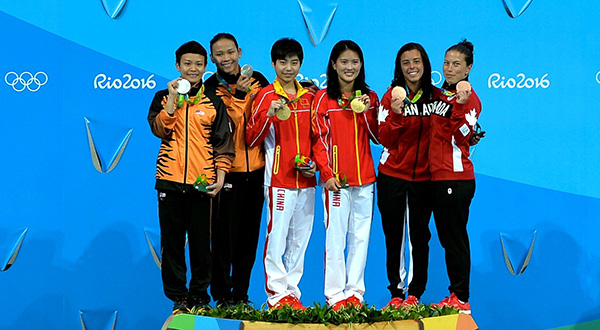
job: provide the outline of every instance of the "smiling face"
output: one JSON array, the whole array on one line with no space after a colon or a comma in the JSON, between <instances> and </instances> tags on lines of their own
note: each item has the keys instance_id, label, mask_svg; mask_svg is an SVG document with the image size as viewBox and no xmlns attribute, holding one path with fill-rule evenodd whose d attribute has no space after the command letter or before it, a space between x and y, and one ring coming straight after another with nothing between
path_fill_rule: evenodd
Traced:
<instances>
[{"instance_id":1,"label":"smiling face","mask_svg":"<svg viewBox=\"0 0 600 330\"><path fill-rule=\"evenodd\" d=\"M179 63L176 63L176 69L181 73L181 77L189 81L193 87L197 87L206 69L206 60L205 56L199 54L191 53L186 53L182 55Z\"/></svg>"},{"instance_id":2,"label":"smiling face","mask_svg":"<svg viewBox=\"0 0 600 330\"><path fill-rule=\"evenodd\" d=\"M237 47L233 41L229 39L223 38L213 44L211 48L211 55L210 53L211 60L217 67L217 68L225 73L233 75L239 73L239 60L242 55L241 49Z\"/></svg>"},{"instance_id":3,"label":"smiling face","mask_svg":"<svg viewBox=\"0 0 600 330\"><path fill-rule=\"evenodd\" d=\"M453 85L466 78L471 71L472 65L467 65L466 60L466 56L460 52L453 50L451 50L446 53L443 65L443 70L444 76L448 84Z\"/></svg>"},{"instance_id":4,"label":"smiling face","mask_svg":"<svg viewBox=\"0 0 600 330\"><path fill-rule=\"evenodd\" d=\"M272 65L275 70L278 79L283 85L288 84L292 82L296 77L299 71L301 65L301 61L297 55L291 55L293 56L288 56L284 59L278 59L274 62L272 62Z\"/></svg>"},{"instance_id":5,"label":"smiling face","mask_svg":"<svg viewBox=\"0 0 600 330\"><path fill-rule=\"evenodd\" d=\"M346 84L350 84L354 82L360 72L362 65L359 55L355 51L348 49L341 53L337 59L332 65L333 69L337 72L338 78L340 85Z\"/></svg>"},{"instance_id":6,"label":"smiling face","mask_svg":"<svg viewBox=\"0 0 600 330\"><path fill-rule=\"evenodd\" d=\"M401 65L403 74L405 78L407 84L411 90L415 91L420 88L420 81L423 74L424 67L422 59L421 54L418 49L414 49L402 53L401 58Z\"/></svg>"}]
</instances>

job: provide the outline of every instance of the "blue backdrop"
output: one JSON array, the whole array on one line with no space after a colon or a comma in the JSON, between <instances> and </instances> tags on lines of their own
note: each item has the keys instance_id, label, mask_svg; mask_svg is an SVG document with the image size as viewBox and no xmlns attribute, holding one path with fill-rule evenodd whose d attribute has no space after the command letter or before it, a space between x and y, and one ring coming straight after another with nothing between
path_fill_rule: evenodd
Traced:
<instances>
[{"instance_id":1,"label":"blue backdrop","mask_svg":"<svg viewBox=\"0 0 600 330\"><path fill-rule=\"evenodd\" d=\"M193 38L207 47L209 39L218 32L234 33L244 53L240 64L250 63L270 80L274 78L268 51L275 40L288 35L304 44L305 60L300 74L326 87L324 71L331 47L340 39L353 39L364 49L368 84L381 96L391 80L396 52L407 41L423 43L432 61L434 83L440 86L444 51L465 36L475 44L475 61L470 79L484 105L480 123L488 133L473 154L478 184L469 222L472 251L472 306L474 318L482 329L548 329L600 319L600 247L598 214L600 210L600 180L595 170L600 160L600 146L592 126L599 120L600 109L594 97L600 88L598 5L594 1L464 0L452 3L433 1L324 2L319 0L251 1L214 2L137 0L26 0L0 3L0 80L5 132L1 148L4 183L0 198L0 329L78 329L82 323L89 329L158 329L170 313L171 303L163 295L155 254L159 249L156 193L153 189L156 158L160 141L151 134L145 117L153 94L176 76L174 49ZM302 286L304 303L325 301L322 293L324 237L322 206L319 198ZM390 299L386 287L383 234L376 210L366 272L367 302L381 308ZM446 295L448 284L442 252L435 235L432 241L430 277L424 303L438 301ZM259 248L249 296L259 307L265 300L262 255ZM374 157L378 158L382 148L373 145ZM259 245L264 243L264 225Z\"/></svg>"}]
</instances>

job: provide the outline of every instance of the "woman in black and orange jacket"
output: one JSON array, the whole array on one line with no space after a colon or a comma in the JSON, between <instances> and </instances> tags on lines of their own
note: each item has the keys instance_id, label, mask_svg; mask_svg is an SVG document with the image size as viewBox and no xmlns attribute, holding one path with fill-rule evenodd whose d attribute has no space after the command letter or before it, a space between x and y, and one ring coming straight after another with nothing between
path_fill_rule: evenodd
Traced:
<instances>
[{"instance_id":1,"label":"woman in black and orange jacket","mask_svg":"<svg viewBox=\"0 0 600 330\"><path fill-rule=\"evenodd\" d=\"M164 291L167 297L174 301L173 313L177 313L192 307L205 308L211 300L207 291L210 281L211 268L210 249L210 220L212 199L223 186L224 178L234 159L234 147L227 114L224 104L213 91L205 90L201 78L206 68L207 52L199 43L192 41L181 46L176 52L176 67L182 77L168 82L168 89L157 92L151 104L148 119L153 134L162 139L157 162L156 179L161 237L161 271ZM187 289L185 252L186 232L189 243L191 278ZM187 80L191 88L188 93L178 94L178 88L180 84L184 85L183 79ZM205 185L195 185L196 181L206 177Z\"/></svg>"}]
</instances>

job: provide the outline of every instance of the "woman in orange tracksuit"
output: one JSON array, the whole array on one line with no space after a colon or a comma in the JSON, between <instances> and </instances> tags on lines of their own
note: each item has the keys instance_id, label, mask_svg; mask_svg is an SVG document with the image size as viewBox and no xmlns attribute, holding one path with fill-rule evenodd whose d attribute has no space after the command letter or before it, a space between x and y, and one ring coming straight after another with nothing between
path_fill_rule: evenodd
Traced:
<instances>
[{"instance_id":1,"label":"woman in orange tracksuit","mask_svg":"<svg viewBox=\"0 0 600 330\"><path fill-rule=\"evenodd\" d=\"M150 107L148 119L153 134L161 139L161 143L157 161L155 188L158 192L158 204L161 236L162 278L165 295L174 302L173 312L178 313L192 307L206 308L210 300L207 290L209 285L211 269L210 250L210 217L213 198L223 186L225 174L229 171L235 155L235 151L225 106L219 97L212 91L205 89L201 78L206 68L207 52L199 43L192 41L181 46L176 52L176 67L182 77L168 82L168 89L157 92ZM188 238L190 259L191 278L187 287L185 252L186 234ZM205 177L210 185L202 191L196 190L194 184L199 177ZM179 94L178 87L184 83L183 78L191 89L186 94Z\"/></svg>"}]
</instances>

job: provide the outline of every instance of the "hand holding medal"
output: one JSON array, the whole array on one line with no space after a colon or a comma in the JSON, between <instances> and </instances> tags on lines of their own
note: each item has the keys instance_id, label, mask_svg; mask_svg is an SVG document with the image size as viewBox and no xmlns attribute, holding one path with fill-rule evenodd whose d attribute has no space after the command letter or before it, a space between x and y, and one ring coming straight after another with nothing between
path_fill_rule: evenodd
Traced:
<instances>
[{"instance_id":1,"label":"hand holding medal","mask_svg":"<svg viewBox=\"0 0 600 330\"><path fill-rule=\"evenodd\" d=\"M355 94L350 103L350 106L352 110L356 113L360 113L364 112L366 108L366 104L365 103L361 97L361 93L362 94L360 90L356 90Z\"/></svg>"},{"instance_id":2,"label":"hand holding medal","mask_svg":"<svg viewBox=\"0 0 600 330\"><path fill-rule=\"evenodd\" d=\"M251 65L247 64L245 64L245 65L241 67L240 74L248 77L252 77L253 73L253 69Z\"/></svg>"},{"instance_id":3,"label":"hand holding medal","mask_svg":"<svg viewBox=\"0 0 600 330\"><path fill-rule=\"evenodd\" d=\"M291 111L290 109L284 101L280 100L273 100L269 109L267 113L267 116L271 117L275 116L279 119L283 121L289 119L291 115Z\"/></svg>"},{"instance_id":4,"label":"hand holding medal","mask_svg":"<svg viewBox=\"0 0 600 330\"><path fill-rule=\"evenodd\" d=\"M457 103L461 104L465 104L468 100L470 96L472 93L472 88L470 83L464 80L457 83L456 87Z\"/></svg>"},{"instance_id":5,"label":"hand holding medal","mask_svg":"<svg viewBox=\"0 0 600 330\"><path fill-rule=\"evenodd\" d=\"M361 91L357 90L348 97L344 95L338 99L338 103L341 108L345 110L349 106L356 113L361 113L365 111L370 105L370 99L368 95L362 95Z\"/></svg>"},{"instance_id":6,"label":"hand holding medal","mask_svg":"<svg viewBox=\"0 0 600 330\"><path fill-rule=\"evenodd\" d=\"M177 80L177 94L178 92L177 99L177 107L179 107L183 106L183 104L186 98L187 94L190 90L191 89L191 85L189 81L185 79L181 79Z\"/></svg>"},{"instance_id":7,"label":"hand holding medal","mask_svg":"<svg viewBox=\"0 0 600 330\"><path fill-rule=\"evenodd\" d=\"M253 68L248 64L243 65L240 70L240 75L237 81L236 86L237 90L248 92L252 91L251 82L251 78L253 74Z\"/></svg>"},{"instance_id":8,"label":"hand holding medal","mask_svg":"<svg viewBox=\"0 0 600 330\"><path fill-rule=\"evenodd\" d=\"M393 88L391 93L392 99L391 107L393 112L398 114L402 114L402 110L404 106L407 102L407 96L406 91L403 87L397 86Z\"/></svg>"}]
</instances>

